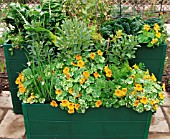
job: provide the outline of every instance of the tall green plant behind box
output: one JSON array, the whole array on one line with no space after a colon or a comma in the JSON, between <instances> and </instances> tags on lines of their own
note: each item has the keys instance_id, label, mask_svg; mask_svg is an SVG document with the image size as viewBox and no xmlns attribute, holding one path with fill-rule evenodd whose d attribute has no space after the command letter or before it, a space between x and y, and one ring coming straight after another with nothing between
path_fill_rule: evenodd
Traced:
<instances>
[{"instance_id":1,"label":"tall green plant behind box","mask_svg":"<svg viewBox=\"0 0 170 139\"><path fill-rule=\"evenodd\" d=\"M141 47L137 49L136 56L136 58L129 61L130 63L130 65L134 65L136 62L136 64L141 62L145 64L146 69L149 69L150 71L150 72L154 73L158 80L161 81L162 81L162 75L164 67L164 63L166 54L166 50L167 46L166 44L161 44L160 46L153 48L148 48L147 45L143 44L141 44Z\"/></svg>"},{"instance_id":2,"label":"tall green plant behind box","mask_svg":"<svg viewBox=\"0 0 170 139\"><path fill-rule=\"evenodd\" d=\"M12 56L9 50L9 49L13 47L12 46L11 44L4 43L4 52L6 61L6 65L8 77L9 84L12 100L14 112L17 114L21 114L22 113L21 102L17 97L17 90L18 92L17 85L15 83L16 77L17 79L18 73L20 73L26 66L27 60L26 55L26 51L23 49L14 49L13 55Z\"/></svg>"},{"instance_id":3,"label":"tall green plant behind box","mask_svg":"<svg viewBox=\"0 0 170 139\"><path fill-rule=\"evenodd\" d=\"M102 108L89 109L86 113L82 114L76 114L70 115L66 112L58 108L54 108L47 104L22 104L23 111L26 130L27 139L56 139L54 138L61 139L100 139L117 139L121 138L126 139L147 139L150 123L152 112L137 113L131 109L126 108L122 107L118 109L101 107Z\"/></svg>"}]
</instances>

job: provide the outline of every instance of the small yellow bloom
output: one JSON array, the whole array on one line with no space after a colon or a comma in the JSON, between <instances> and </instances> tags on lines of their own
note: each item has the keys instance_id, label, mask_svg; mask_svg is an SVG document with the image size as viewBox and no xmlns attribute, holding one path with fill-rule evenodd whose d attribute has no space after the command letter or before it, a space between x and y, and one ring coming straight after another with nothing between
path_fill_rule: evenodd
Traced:
<instances>
[{"instance_id":1,"label":"small yellow bloom","mask_svg":"<svg viewBox=\"0 0 170 139\"><path fill-rule=\"evenodd\" d=\"M134 91L130 93L133 95L135 95L137 93Z\"/></svg>"},{"instance_id":2,"label":"small yellow bloom","mask_svg":"<svg viewBox=\"0 0 170 139\"><path fill-rule=\"evenodd\" d=\"M127 88L122 88L122 96L125 96L127 91Z\"/></svg>"},{"instance_id":3,"label":"small yellow bloom","mask_svg":"<svg viewBox=\"0 0 170 139\"><path fill-rule=\"evenodd\" d=\"M139 102L139 100L137 100L134 102L134 106L137 107Z\"/></svg>"},{"instance_id":4,"label":"small yellow bloom","mask_svg":"<svg viewBox=\"0 0 170 139\"><path fill-rule=\"evenodd\" d=\"M107 72L109 70L110 70L108 66L108 65L104 67L104 71Z\"/></svg>"},{"instance_id":5,"label":"small yellow bloom","mask_svg":"<svg viewBox=\"0 0 170 139\"><path fill-rule=\"evenodd\" d=\"M80 80L80 84L83 84L84 83L86 79L85 78L81 78Z\"/></svg>"},{"instance_id":6,"label":"small yellow bloom","mask_svg":"<svg viewBox=\"0 0 170 139\"><path fill-rule=\"evenodd\" d=\"M32 99L29 97L28 99L27 97L27 102L30 103Z\"/></svg>"},{"instance_id":7,"label":"small yellow bloom","mask_svg":"<svg viewBox=\"0 0 170 139\"><path fill-rule=\"evenodd\" d=\"M98 78L99 77L99 73L97 72L96 72L92 74L95 76L93 77Z\"/></svg>"},{"instance_id":8,"label":"small yellow bloom","mask_svg":"<svg viewBox=\"0 0 170 139\"><path fill-rule=\"evenodd\" d=\"M63 107L67 107L69 103L69 101L67 100L62 100L61 103L62 101L61 106Z\"/></svg>"},{"instance_id":9,"label":"small yellow bloom","mask_svg":"<svg viewBox=\"0 0 170 139\"><path fill-rule=\"evenodd\" d=\"M77 54L76 56L76 60L81 60L82 58L83 57Z\"/></svg>"},{"instance_id":10,"label":"small yellow bloom","mask_svg":"<svg viewBox=\"0 0 170 139\"><path fill-rule=\"evenodd\" d=\"M150 25L145 24L144 26L144 30L149 31L150 29Z\"/></svg>"},{"instance_id":11,"label":"small yellow bloom","mask_svg":"<svg viewBox=\"0 0 170 139\"><path fill-rule=\"evenodd\" d=\"M80 104L76 104L75 107L76 110L78 110L80 106Z\"/></svg>"},{"instance_id":12,"label":"small yellow bloom","mask_svg":"<svg viewBox=\"0 0 170 139\"><path fill-rule=\"evenodd\" d=\"M68 112L69 114L73 114L75 112L74 109L69 109Z\"/></svg>"},{"instance_id":13,"label":"small yellow bloom","mask_svg":"<svg viewBox=\"0 0 170 139\"><path fill-rule=\"evenodd\" d=\"M155 100L151 100L150 103L152 105L156 104L158 102Z\"/></svg>"},{"instance_id":14,"label":"small yellow bloom","mask_svg":"<svg viewBox=\"0 0 170 139\"><path fill-rule=\"evenodd\" d=\"M68 104L68 108L70 109L74 109L74 103L70 102Z\"/></svg>"},{"instance_id":15,"label":"small yellow bloom","mask_svg":"<svg viewBox=\"0 0 170 139\"><path fill-rule=\"evenodd\" d=\"M147 69L148 70L144 73L147 75L149 75L149 70Z\"/></svg>"},{"instance_id":16,"label":"small yellow bloom","mask_svg":"<svg viewBox=\"0 0 170 139\"><path fill-rule=\"evenodd\" d=\"M130 78L134 78L135 76L136 75L131 75Z\"/></svg>"},{"instance_id":17,"label":"small yellow bloom","mask_svg":"<svg viewBox=\"0 0 170 139\"><path fill-rule=\"evenodd\" d=\"M24 80L24 76L22 72L21 74L20 72L19 77L22 83Z\"/></svg>"},{"instance_id":18,"label":"small yellow bloom","mask_svg":"<svg viewBox=\"0 0 170 139\"><path fill-rule=\"evenodd\" d=\"M90 58L94 60L96 54L95 53L91 53L90 56Z\"/></svg>"},{"instance_id":19,"label":"small yellow bloom","mask_svg":"<svg viewBox=\"0 0 170 139\"><path fill-rule=\"evenodd\" d=\"M58 103L57 105L56 101L52 100L50 104L52 107L58 107Z\"/></svg>"},{"instance_id":20,"label":"small yellow bloom","mask_svg":"<svg viewBox=\"0 0 170 139\"><path fill-rule=\"evenodd\" d=\"M64 74L69 74L69 70L71 70L67 67L65 67L63 71Z\"/></svg>"},{"instance_id":21,"label":"small yellow bloom","mask_svg":"<svg viewBox=\"0 0 170 139\"><path fill-rule=\"evenodd\" d=\"M58 95L61 95L62 93L62 91L61 90L57 90L54 92Z\"/></svg>"},{"instance_id":22,"label":"small yellow bloom","mask_svg":"<svg viewBox=\"0 0 170 139\"><path fill-rule=\"evenodd\" d=\"M151 42L152 45L156 43L157 41L158 43L158 39L157 38L153 38Z\"/></svg>"},{"instance_id":23,"label":"small yellow bloom","mask_svg":"<svg viewBox=\"0 0 170 139\"><path fill-rule=\"evenodd\" d=\"M88 71L84 71L83 74L83 76L87 79L90 75Z\"/></svg>"},{"instance_id":24,"label":"small yellow bloom","mask_svg":"<svg viewBox=\"0 0 170 139\"><path fill-rule=\"evenodd\" d=\"M84 68L85 62L84 62L81 60L80 59L77 63L77 66L81 68Z\"/></svg>"},{"instance_id":25,"label":"small yellow bloom","mask_svg":"<svg viewBox=\"0 0 170 139\"><path fill-rule=\"evenodd\" d=\"M100 107L102 104L101 100L97 100L97 102L95 104L96 107Z\"/></svg>"},{"instance_id":26,"label":"small yellow bloom","mask_svg":"<svg viewBox=\"0 0 170 139\"><path fill-rule=\"evenodd\" d=\"M150 75L144 75L143 79L146 80L146 79L150 79Z\"/></svg>"},{"instance_id":27,"label":"small yellow bloom","mask_svg":"<svg viewBox=\"0 0 170 139\"><path fill-rule=\"evenodd\" d=\"M116 36L117 38L121 38L122 34L122 30L118 30L117 32L116 30Z\"/></svg>"},{"instance_id":28,"label":"small yellow bloom","mask_svg":"<svg viewBox=\"0 0 170 139\"><path fill-rule=\"evenodd\" d=\"M159 95L160 99L164 99L165 97L163 92L159 93Z\"/></svg>"},{"instance_id":29,"label":"small yellow bloom","mask_svg":"<svg viewBox=\"0 0 170 139\"><path fill-rule=\"evenodd\" d=\"M148 103L148 101L147 97L144 97L144 95L140 101L141 103L146 104Z\"/></svg>"},{"instance_id":30,"label":"small yellow bloom","mask_svg":"<svg viewBox=\"0 0 170 139\"><path fill-rule=\"evenodd\" d=\"M162 87L163 91L166 91L165 87L165 83L163 83Z\"/></svg>"},{"instance_id":31,"label":"small yellow bloom","mask_svg":"<svg viewBox=\"0 0 170 139\"><path fill-rule=\"evenodd\" d=\"M157 80L154 74L152 72L152 74L151 78L153 82L156 82Z\"/></svg>"},{"instance_id":32,"label":"small yellow bloom","mask_svg":"<svg viewBox=\"0 0 170 139\"><path fill-rule=\"evenodd\" d=\"M154 109L157 110L158 109L158 105L154 105Z\"/></svg>"},{"instance_id":33,"label":"small yellow bloom","mask_svg":"<svg viewBox=\"0 0 170 139\"><path fill-rule=\"evenodd\" d=\"M161 33L160 32L156 32L155 36L158 38L162 37L161 36Z\"/></svg>"},{"instance_id":34,"label":"small yellow bloom","mask_svg":"<svg viewBox=\"0 0 170 139\"><path fill-rule=\"evenodd\" d=\"M18 77L15 82L15 84L20 84L21 83L21 79Z\"/></svg>"},{"instance_id":35,"label":"small yellow bloom","mask_svg":"<svg viewBox=\"0 0 170 139\"><path fill-rule=\"evenodd\" d=\"M135 90L138 91L142 92L143 90L142 85L138 84L135 85Z\"/></svg>"},{"instance_id":36,"label":"small yellow bloom","mask_svg":"<svg viewBox=\"0 0 170 139\"><path fill-rule=\"evenodd\" d=\"M154 25L154 29L157 33L160 29L160 28L158 24L156 22Z\"/></svg>"},{"instance_id":37,"label":"small yellow bloom","mask_svg":"<svg viewBox=\"0 0 170 139\"><path fill-rule=\"evenodd\" d=\"M136 64L132 66L134 67L132 68L136 69L140 69L139 68Z\"/></svg>"},{"instance_id":38,"label":"small yellow bloom","mask_svg":"<svg viewBox=\"0 0 170 139\"><path fill-rule=\"evenodd\" d=\"M74 90L71 88L70 88L68 92L72 95L72 94Z\"/></svg>"},{"instance_id":39,"label":"small yellow bloom","mask_svg":"<svg viewBox=\"0 0 170 139\"><path fill-rule=\"evenodd\" d=\"M122 91L118 89L116 89L114 95L118 96L116 97L121 97L125 96L125 93Z\"/></svg>"},{"instance_id":40,"label":"small yellow bloom","mask_svg":"<svg viewBox=\"0 0 170 139\"><path fill-rule=\"evenodd\" d=\"M97 51L98 55L102 56L103 54L104 53L100 50Z\"/></svg>"},{"instance_id":41,"label":"small yellow bloom","mask_svg":"<svg viewBox=\"0 0 170 139\"><path fill-rule=\"evenodd\" d=\"M78 66L73 62L71 62L71 65L76 66Z\"/></svg>"},{"instance_id":42,"label":"small yellow bloom","mask_svg":"<svg viewBox=\"0 0 170 139\"><path fill-rule=\"evenodd\" d=\"M111 77L112 75L112 71L111 70L107 70L106 73L106 77Z\"/></svg>"},{"instance_id":43,"label":"small yellow bloom","mask_svg":"<svg viewBox=\"0 0 170 139\"><path fill-rule=\"evenodd\" d=\"M19 84L19 92L22 93L26 92L26 90L23 84Z\"/></svg>"}]
</instances>

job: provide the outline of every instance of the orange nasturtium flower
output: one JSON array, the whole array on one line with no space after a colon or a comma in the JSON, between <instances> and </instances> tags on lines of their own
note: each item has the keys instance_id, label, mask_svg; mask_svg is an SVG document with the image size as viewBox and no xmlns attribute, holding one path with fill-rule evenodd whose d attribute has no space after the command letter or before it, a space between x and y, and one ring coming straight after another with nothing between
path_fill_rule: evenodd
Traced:
<instances>
[{"instance_id":1,"label":"orange nasturtium flower","mask_svg":"<svg viewBox=\"0 0 170 139\"><path fill-rule=\"evenodd\" d=\"M73 114L75 112L74 109L69 109L68 112L69 114Z\"/></svg>"},{"instance_id":2,"label":"orange nasturtium flower","mask_svg":"<svg viewBox=\"0 0 170 139\"><path fill-rule=\"evenodd\" d=\"M157 38L153 38L151 42L152 45L156 43L157 41L158 43L158 39Z\"/></svg>"},{"instance_id":3,"label":"orange nasturtium flower","mask_svg":"<svg viewBox=\"0 0 170 139\"><path fill-rule=\"evenodd\" d=\"M100 50L97 51L98 55L102 56L103 54L104 53Z\"/></svg>"},{"instance_id":4,"label":"orange nasturtium flower","mask_svg":"<svg viewBox=\"0 0 170 139\"><path fill-rule=\"evenodd\" d=\"M97 100L97 102L95 104L96 107L100 107L102 104L101 100Z\"/></svg>"},{"instance_id":5,"label":"orange nasturtium flower","mask_svg":"<svg viewBox=\"0 0 170 139\"><path fill-rule=\"evenodd\" d=\"M90 58L94 60L96 54L95 53L91 53L90 56Z\"/></svg>"},{"instance_id":6,"label":"orange nasturtium flower","mask_svg":"<svg viewBox=\"0 0 170 139\"><path fill-rule=\"evenodd\" d=\"M62 101L61 106L63 107L67 107L69 103L69 101L67 100L62 100L61 103Z\"/></svg>"},{"instance_id":7,"label":"orange nasturtium flower","mask_svg":"<svg viewBox=\"0 0 170 139\"><path fill-rule=\"evenodd\" d=\"M139 102L139 100L137 100L134 102L134 106L137 107Z\"/></svg>"},{"instance_id":8,"label":"orange nasturtium flower","mask_svg":"<svg viewBox=\"0 0 170 139\"><path fill-rule=\"evenodd\" d=\"M138 91L142 92L143 90L142 85L138 84L135 85L135 90Z\"/></svg>"},{"instance_id":9,"label":"orange nasturtium flower","mask_svg":"<svg viewBox=\"0 0 170 139\"><path fill-rule=\"evenodd\" d=\"M69 74L69 69L70 71L69 67L65 67L63 71L64 74Z\"/></svg>"},{"instance_id":10,"label":"orange nasturtium flower","mask_svg":"<svg viewBox=\"0 0 170 139\"><path fill-rule=\"evenodd\" d=\"M58 95L61 95L62 93L62 91L61 90L57 90L54 92Z\"/></svg>"},{"instance_id":11,"label":"orange nasturtium flower","mask_svg":"<svg viewBox=\"0 0 170 139\"><path fill-rule=\"evenodd\" d=\"M54 107L58 107L58 103L57 105L56 101L52 100L50 103L50 105Z\"/></svg>"},{"instance_id":12,"label":"orange nasturtium flower","mask_svg":"<svg viewBox=\"0 0 170 139\"><path fill-rule=\"evenodd\" d=\"M21 79L18 77L15 82L15 84L21 84Z\"/></svg>"},{"instance_id":13,"label":"orange nasturtium flower","mask_svg":"<svg viewBox=\"0 0 170 139\"><path fill-rule=\"evenodd\" d=\"M84 71L83 74L83 76L87 79L90 75L88 71Z\"/></svg>"},{"instance_id":14,"label":"orange nasturtium flower","mask_svg":"<svg viewBox=\"0 0 170 139\"><path fill-rule=\"evenodd\" d=\"M148 103L148 101L147 97L145 97L143 96L140 101L141 103L146 104Z\"/></svg>"},{"instance_id":15,"label":"orange nasturtium flower","mask_svg":"<svg viewBox=\"0 0 170 139\"><path fill-rule=\"evenodd\" d=\"M69 81L71 77L70 74L66 74L66 77Z\"/></svg>"},{"instance_id":16,"label":"orange nasturtium flower","mask_svg":"<svg viewBox=\"0 0 170 139\"><path fill-rule=\"evenodd\" d=\"M26 90L23 84L19 84L19 92L22 93L26 92Z\"/></svg>"},{"instance_id":17,"label":"orange nasturtium flower","mask_svg":"<svg viewBox=\"0 0 170 139\"><path fill-rule=\"evenodd\" d=\"M84 62L81 60L80 59L77 63L77 66L81 68L84 68L85 62Z\"/></svg>"},{"instance_id":18,"label":"orange nasturtium flower","mask_svg":"<svg viewBox=\"0 0 170 139\"><path fill-rule=\"evenodd\" d=\"M122 91L118 89L116 89L114 95L116 95L118 97L122 97L123 95Z\"/></svg>"},{"instance_id":19,"label":"orange nasturtium flower","mask_svg":"<svg viewBox=\"0 0 170 139\"><path fill-rule=\"evenodd\" d=\"M144 26L144 30L149 31L150 29L150 25L145 24Z\"/></svg>"},{"instance_id":20,"label":"orange nasturtium flower","mask_svg":"<svg viewBox=\"0 0 170 139\"><path fill-rule=\"evenodd\" d=\"M127 88L122 88L122 95L125 96L127 91Z\"/></svg>"},{"instance_id":21,"label":"orange nasturtium flower","mask_svg":"<svg viewBox=\"0 0 170 139\"><path fill-rule=\"evenodd\" d=\"M97 72L93 73L94 77L97 78L99 77L99 73L96 71Z\"/></svg>"},{"instance_id":22,"label":"orange nasturtium flower","mask_svg":"<svg viewBox=\"0 0 170 139\"><path fill-rule=\"evenodd\" d=\"M76 56L76 60L81 60L82 58L83 57L77 54Z\"/></svg>"},{"instance_id":23,"label":"orange nasturtium flower","mask_svg":"<svg viewBox=\"0 0 170 139\"><path fill-rule=\"evenodd\" d=\"M80 106L80 104L75 104L75 109L78 110Z\"/></svg>"}]
</instances>

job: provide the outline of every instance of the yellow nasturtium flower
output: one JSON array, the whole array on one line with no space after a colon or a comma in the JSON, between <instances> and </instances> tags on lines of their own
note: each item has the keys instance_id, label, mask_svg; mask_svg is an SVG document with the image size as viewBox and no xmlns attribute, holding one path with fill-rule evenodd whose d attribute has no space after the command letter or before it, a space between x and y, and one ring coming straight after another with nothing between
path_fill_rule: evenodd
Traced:
<instances>
[{"instance_id":1,"label":"yellow nasturtium flower","mask_svg":"<svg viewBox=\"0 0 170 139\"><path fill-rule=\"evenodd\" d=\"M86 79L85 78L81 78L80 80L80 84L83 84L84 83Z\"/></svg>"},{"instance_id":2,"label":"yellow nasturtium flower","mask_svg":"<svg viewBox=\"0 0 170 139\"><path fill-rule=\"evenodd\" d=\"M135 85L135 90L138 91L142 92L143 90L142 85L138 84Z\"/></svg>"},{"instance_id":3,"label":"yellow nasturtium flower","mask_svg":"<svg viewBox=\"0 0 170 139\"><path fill-rule=\"evenodd\" d=\"M57 90L54 92L58 95L61 95L62 93L62 91L61 90Z\"/></svg>"},{"instance_id":4,"label":"yellow nasturtium flower","mask_svg":"<svg viewBox=\"0 0 170 139\"><path fill-rule=\"evenodd\" d=\"M140 101L141 103L146 104L148 103L148 101L147 97L144 97L144 95Z\"/></svg>"},{"instance_id":5,"label":"yellow nasturtium flower","mask_svg":"<svg viewBox=\"0 0 170 139\"><path fill-rule=\"evenodd\" d=\"M67 107L69 103L69 101L67 100L62 100L61 103L62 101L61 106L63 107Z\"/></svg>"},{"instance_id":6,"label":"yellow nasturtium flower","mask_svg":"<svg viewBox=\"0 0 170 139\"><path fill-rule=\"evenodd\" d=\"M74 90L71 88L67 91L71 94L71 96Z\"/></svg>"},{"instance_id":7,"label":"yellow nasturtium flower","mask_svg":"<svg viewBox=\"0 0 170 139\"><path fill-rule=\"evenodd\" d=\"M117 32L116 30L116 36L117 38L121 38L122 34L122 30L118 30Z\"/></svg>"},{"instance_id":8,"label":"yellow nasturtium flower","mask_svg":"<svg viewBox=\"0 0 170 139\"><path fill-rule=\"evenodd\" d=\"M88 71L84 71L83 74L83 76L87 79L90 75Z\"/></svg>"},{"instance_id":9,"label":"yellow nasturtium flower","mask_svg":"<svg viewBox=\"0 0 170 139\"><path fill-rule=\"evenodd\" d=\"M162 37L161 36L161 33L160 32L156 32L155 36L158 38Z\"/></svg>"},{"instance_id":10,"label":"yellow nasturtium flower","mask_svg":"<svg viewBox=\"0 0 170 139\"><path fill-rule=\"evenodd\" d=\"M94 60L96 54L95 53L91 53L90 56L90 58Z\"/></svg>"},{"instance_id":11,"label":"yellow nasturtium flower","mask_svg":"<svg viewBox=\"0 0 170 139\"><path fill-rule=\"evenodd\" d=\"M77 63L77 66L81 68L84 68L85 62L84 62L81 60L80 59Z\"/></svg>"},{"instance_id":12,"label":"yellow nasturtium flower","mask_svg":"<svg viewBox=\"0 0 170 139\"><path fill-rule=\"evenodd\" d=\"M160 99L164 99L165 97L163 92L159 93L159 95Z\"/></svg>"},{"instance_id":13,"label":"yellow nasturtium flower","mask_svg":"<svg viewBox=\"0 0 170 139\"><path fill-rule=\"evenodd\" d=\"M153 82L156 82L157 80L154 74L152 72L152 74L151 78Z\"/></svg>"},{"instance_id":14,"label":"yellow nasturtium flower","mask_svg":"<svg viewBox=\"0 0 170 139\"><path fill-rule=\"evenodd\" d=\"M73 114L75 112L74 109L69 109L68 112L69 114Z\"/></svg>"},{"instance_id":15,"label":"yellow nasturtium flower","mask_svg":"<svg viewBox=\"0 0 170 139\"><path fill-rule=\"evenodd\" d=\"M157 41L158 43L158 39L157 38L153 38L151 42L152 45L156 43Z\"/></svg>"},{"instance_id":16,"label":"yellow nasturtium flower","mask_svg":"<svg viewBox=\"0 0 170 139\"><path fill-rule=\"evenodd\" d=\"M136 107L138 106L139 100L136 100L133 105Z\"/></svg>"},{"instance_id":17,"label":"yellow nasturtium flower","mask_svg":"<svg viewBox=\"0 0 170 139\"><path fill-rule=\"evenodd\" d=\"M80 104L75 104L75 109L78 110L80 106Z\"/></svg>"},{"instance_id":18,"label":"yellow nasturtium flower","mask_svg":"<svg viewBox=\"0 0 170 139\"><path fill-rule=\"evenodd\" d=\"M68 104L68 108L70 109L74 109L74 103L70 102Z\"/></svg>"},{"instance_id":19,"label":"yellow nasturtium flower","mask_svg":"<svg viewBox=\"0 0 170 139\"><path fill-rule=\"evenodd\" d=\"M63 70L64 75L65 74L69 74L69 69L70 71L69 67L65 67Z\"/></svg>"},{"instance_id":20,"label":"yellow nasturtium flower","mask_svg":"<svg viewBox=\"0 0 170 139\"><path fill-rule=\"evenodd\" d=\"M157 33L160 29L160 28L158 24L156 22L154 25L154 29Z\"/></svg>"},{"instance_id":21,"label":"yellow nasturtium flower","mask_svg":"<svg viewBox=\"0 0 170 139\"><path fill-rule=\"evenodd\" d=\"M100 50L97 51L98 55L102 56L103 54L104 53Z\"/></svg>"},{"instance_id":22,"label":"yellow nasturtium flower","mask_svg":"<svg viewBox=\"0 0 170 139\"><path fill-rule=\"evenodd\" d=\"M163 91L166 91L165 87L165 83L163 83L162 87Z\"/></svg>"},{"instance_id":23,"label":"yellow nasturtium flower","mask_svg":"<svg viewBox=\"0 0 170 139\"><path fill-rule=\"evenodd\" d=\"M150 25L145 24L144 26L144 30L149 31L150 29Z\"/></svg>"},{"instance_id":24,"label":"yellow nasturtium flower","mask_svg":"<svg viewBox=\"0 0 170 139\"><path fill-rule=\"evenodd\" d=\"M140 69L139 68L136 64L132 66L134 67L132 68L136 69Z\"/></svg>"}]
</instances>

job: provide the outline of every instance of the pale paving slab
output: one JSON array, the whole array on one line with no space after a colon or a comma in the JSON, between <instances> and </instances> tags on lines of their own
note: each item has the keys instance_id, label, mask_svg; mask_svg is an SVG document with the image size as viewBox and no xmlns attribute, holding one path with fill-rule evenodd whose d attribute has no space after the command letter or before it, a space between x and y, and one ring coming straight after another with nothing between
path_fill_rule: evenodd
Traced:
<instances>
[{"instance_id":1,"label":"pale paving slab","mask_svg":"<svg viewBox=\"0 0 170 139\"><path fill-rule=\"evenodd\" d=\"M5 116L0 125L0 138L7 138L22 139L25 134L24 120L22 115L18 115L14 114L12 110L8 110L7 114Z\"/></svg>"},{"instance_id":2,"label":"pale paving slab","mask_svg":"<svg viewBox=\"0 0 170 139\"><path fill-rule=\"evenodd\" d=\"M170 106L170 95L166 92L164 92L165 96L165 104L164 102L163 106Z\"/></svg>"},{"instance_id":3,"label":"pale paving slab","mask_svg":"<svg viewBox=\"0 0 170 139\"><path fill-rule=\"evenodd\" d=\"M0 95L0 108L13 108L12 102L11 99L11 95L9 91L2 91L2 93Z\"/></svg>"},{"instance_id":4,"label":"pale paving slab","mask_svg":"<svg viewBox=\"0 0 170 139\"><path fill-rule=\"evenodd\" d=\"M0 122L3 118L4 112L1 108L0 111Z\"/></svg>"},{"instance_id":5,"label":"pale paving slab","mask_svg":"<svg viewBox=\"0 0 170 139\"><path fill-rule=\"evenodd\" d=\"M165 24L168 35L170 35L170 28L170 24ZM168 38L169 42L170 40L170 36Z\"/></svg>"},{"instance_id":6,"label":"pale paving slab","mask_svg":"<svg viewBox=\"0 0 170 139\"><path fill-rule=\"evenodd\" d=\"M168 107L163 107L163 108L165 112L165 114L168 120L168 123L170 123L170 108Z\"/></svg>"},{"instance_id":7,"label":"pale paving slab","mask_svg":"<svg viewBox=\"0 0 170 139\"><path fill-rule=\"evenodd\" d=\"M170 139L170 134L163 134L156 133L152 134L149 134L148 139Z\"/></svg>"},{"instance_id":8,"label":"pale paving slab","mask_svg":"<svg viewBox=\"0 0 170 139\"><path fill-rule=\"evenodd\" d=\"M152 132L169 132L170 131L169 128L168 124L165 118L161 109L160 107L157 111L152 117L151 123L149 131Z\"/></svg>"}]
</instances>

